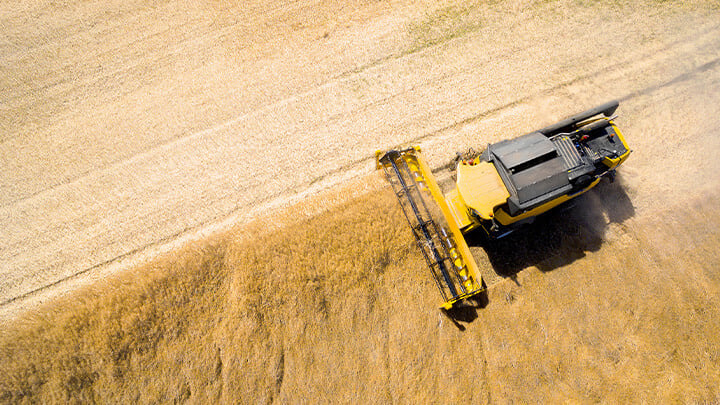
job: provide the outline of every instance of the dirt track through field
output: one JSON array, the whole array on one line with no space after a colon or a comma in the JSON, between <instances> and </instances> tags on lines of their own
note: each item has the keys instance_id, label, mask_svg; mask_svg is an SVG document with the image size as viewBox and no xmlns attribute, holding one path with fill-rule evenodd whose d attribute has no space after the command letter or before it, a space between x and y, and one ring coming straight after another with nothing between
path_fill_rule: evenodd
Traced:
<instances>
[{"instance_id":1,"label":"dirt track through field","mask_svg":"<svg viewBox=\"0 0 720 405\"><path fill-rule=\"evenodd\" d=\"M195 6L169 1L50 6L42 2L7 3L0 6L0 25L6 35L0 44L0 244L0 302L6 315L21 307L26 298L42 297L50 285L61 292L79 278L128 265L198 233L248 220L270 209L372 171L374 150L410 143L421 143L433 166L441 166L456 151L527 132L609 99L622 99L619 122L635 152L621 176L637 217L651 217L660 210L718 192L720 181L718 129L720 125L720 26L716 9L640 4L587 8L578 2L544 3L512 2L512 8L470 4L331 2L278 2L269 8L262 2Z\"/></svg>"}]
</instances>

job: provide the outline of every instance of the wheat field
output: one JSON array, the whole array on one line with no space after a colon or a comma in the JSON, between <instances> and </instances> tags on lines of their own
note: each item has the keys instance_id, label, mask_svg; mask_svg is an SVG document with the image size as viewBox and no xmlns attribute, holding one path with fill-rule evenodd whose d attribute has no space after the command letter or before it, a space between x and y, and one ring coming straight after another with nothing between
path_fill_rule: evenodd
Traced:
<instances>
[{"instance_id":1,"label":"wheat field","mask_svg":"<svg viewBox=\"0 0 720 405\"><path fill-rule=\"evenodd\" d=\"M261 1L182 4L166 2L73 3L73 7L34 1L0 5L0 23L9 35L1 41L0 102L10 113L0 116L0 186L4 191L0 212L0 403L720 403L720 106L720 7L717 1L672 2L556 0L340 2L279 1L269 10ZM437 310L441 300L392 192L373 168L373 150L418 143L434 169L441 167L459 150L486 145L542 127L611 98L620 99L617 122L633 151L614 183L604 182L572 203L540 217L533 225L493 244L467 236L488 287L486 295L449 315ZM139 252L150 258L116 271L109 265ZM180 247L155 254L154 246L177 239Z\"/></svg>"},{"instance_id":2,"label":"wheat field","mask_svg":"<svg viewBox=\"0 0 720 405\"><path fill-rule=\"evenodd\" d=\"M598 250L568 264L554 262L602 235L580 226L552 230L559 239L554 253L544 253L544 271L535 266L491 285L483 301L454 313L455 322L438 311L439 298L390 191L386 188L285 228L247 239L248 229L239 229L159 259L139 269L78 292L27 318L0 336L0 399L4 402L260 402L485 402L628 401L666 402L713 401L719 399L720 308L718 300L718 234L706 219L720 216L716 199L690 206L689 220L670 231L659 217L651 221L626 220L621 231ZM665 238L677 238L677 230L686 230L681 245L668 249ZM582 198L580 208L591 202Z\"/></svg>"}]
</instances>

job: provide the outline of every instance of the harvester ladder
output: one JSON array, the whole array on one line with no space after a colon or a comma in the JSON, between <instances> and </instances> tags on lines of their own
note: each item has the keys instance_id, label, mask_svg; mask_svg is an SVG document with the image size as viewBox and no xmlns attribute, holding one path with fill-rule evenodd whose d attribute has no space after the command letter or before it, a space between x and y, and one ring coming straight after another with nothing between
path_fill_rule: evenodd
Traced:
<instances>
[{"instance_id":1,"label":"harvester ladder","mask_svg":"<svg viewBox=\"0 0 720 405\"><path fill-rule=\"evenodd\" d=\"M584 164L583 160L581 155L573 141L569 136L561 135L553 139L554 144L560 153L559 154L562 158L565 164L567 170L572 170Z\"/></svg>"}]
</instances>

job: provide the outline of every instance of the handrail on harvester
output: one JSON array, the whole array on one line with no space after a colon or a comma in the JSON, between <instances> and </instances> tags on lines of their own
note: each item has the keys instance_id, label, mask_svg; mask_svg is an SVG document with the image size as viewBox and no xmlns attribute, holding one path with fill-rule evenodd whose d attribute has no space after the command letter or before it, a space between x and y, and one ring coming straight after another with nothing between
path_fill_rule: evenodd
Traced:
<instances>
[{"instance_id":1,"label":"handrail on harvester","mask_svg":"<svg viewBox=\"0 0 720 405\"><path fill-rule=\"evenodd\" d=\"M458 302L482 292L484 288L479 270L456 221L427 163L422 155L419 146L406 149L375 152L377 170L382 168L396 195L403 211L444 301L441 308L450 309ZM429 210L423 195L431 197L434 203Z\"/></svg>"}]
</instances>

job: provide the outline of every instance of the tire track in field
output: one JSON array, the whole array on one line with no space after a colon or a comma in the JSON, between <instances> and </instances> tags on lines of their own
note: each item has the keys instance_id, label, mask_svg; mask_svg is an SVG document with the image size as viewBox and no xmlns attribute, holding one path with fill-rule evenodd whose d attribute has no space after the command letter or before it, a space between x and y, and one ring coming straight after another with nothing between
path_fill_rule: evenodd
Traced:
<instances>
[{"instance_id":1,"label":"tire track in field","mask_svg":"<svg viewBox=\"0 0 720 405\"><path fill-rule=\"evenodd\" d=\"M577 78L568 83L562 83L552 88L546 89L538 93L491 110L485 111L480 114L429 134L413 139L412 142L418 142L430 139L451 128L501 112L533 98L552 93L561 88L581 82L589 78L595 78L606 73L618 74L615 68L608 68L582 78ZM635 91L621 98L621 100L628 100L638 96L647 94L665 87L685 81L691 80L696 76L720 65L720 58L719 58L698 67L664 82ZM133 255L145 249L148 246L142 246L112 259L85 269L61 279L0 303L0 306L34 295L44 290L58 285L109 264ZM342 167L318 178L309 183L298 186L290 194L297 192L313 184L327 180L333 175L355 169L362 164L370 162L373 158L366 158L347 163ZM166 243L189 231L196 230L216 221L227 214L211 219L195 227L184 229L160 240L156 243ZM278 193L262 200L263 203L269 203L289 193Z\"/></svg>"},{"instance_id":2,"label":"tire track in field","mask_svg":"<svg viewBox=\"0 0 720 405\"><path fill-rule=\"evenodd\" d=\"M5 196L0 197L3 206L31 197L49 188L70 182L162 143L166 140L185 136L196 122L172 125L165 131L124 124L130 134L126 135L105 124L92 123L88 130L82 123L89 109L96 120L104 116L116 120L113 105L121 110L137 108L122 105L151 101L141 113L157 115L163 111L151 104L157 104L158 92L174 93L163 89L163 83L175 84L162 75L172 76L173 69L185 74L202 70L207 48L221 48L231 33L248 39L231 50L235 54L244 54L247 48L268 40L248 34L255 24L273 26L269 21L293 14L296 7L312 7L317 1L290 3L291 9L282 4L271 8L258 6L255 11L243 9L242 17L233 16L217 21L207 16L179 16L165 5L158 9L144 10L140 15L122 16L130 25L131 35L118 35L125 24L92 24L88 31L69 35L28 49L20 59L4 58L9 69L30 65L38 72L23 73L21 78L29 83L9 87L21 92L15 95L5 93L4 101L13 113L0 120L0 127L8 126L1 136L0 148L13 152L8 157L10 163L24 159L43 160L43 156L37 155L37 148L55 149L55 160L66 164L65 176L51 175L36 168L35 173L26 167L11 167L11 175L3 186L8 186ZM89 45L80 45L84 35L93 39ZM69 149L88 154L79 159ZM61 53L61 57L45 61L50 54ZM71 132L62 139L52 132ZM160 24L152 24L166 14L170 16ZM213 11L217 15L230 8L226 8ZM242 110L253 106L239 105ZM179 102L167 100L176 107ZM119 148L119 153L106 151ZM79 139L91 138L89 143ZM108 136L101 135L107 130Z\"/></svg>"},{"instance_id":3,"label":"tire track in field","mask_svg":"<svg viewBox=\"0 0 720 405\"><path fill-rule=\"evenodd\" d=\"M680 51L675 48L687 45L696 45L707 39L713 40L720 36L719 25L713 25L674 42L655 49L647 50L637 57L632 55L618 62L526 96L481 112L404 142L418 142L431 138L441 132L488 116L532 99L542 94L548 94L578 82L597 78L604 74L616 72L619 76L629 75L632 70L636 70L640 67L650 65L676 57L674 52L691 53L692 51ZM353 74L325 82L311 89L266 105L214 126L189 135L171 139L143 150L129 158L109 164L105 166L85 172L78 176L36 193L28 198L50 192L56 187L70 184L99 170L111 170L116 167L139 161L160 150L171 151L176 145L200 138L231 127L247 120L256 119L274 110L285 108L293 103L302 104L318 98L318 94L346 83L371 67L356 70ZM441 83L446 84L458 75L478 73L484 69L488 61L497 58L507 59L510 55L524 52L528 48L518 48L496 55L490 55L471 67L455 72L445 72L385 97L367 102L350 111L346 110L339 111L331 115L324 120L302 130L316 131L327 125L327 121L333 122L344 118L350 122L362 121L368 117L355 118L361 114L374 115L373 108L377 109L402 96L422 88L432 89L435 84ZM450 106L439 113L445 114L473 104L480 104L486 97L472 97ZM415 122L438 113L434 110L427 114L413 117L404 121ZM379 126L369 128L371 132L382 132L383 127L381 122ZM350 162L350 166L369 160L361 157ZM380 70L383 65L370 64L373 69ZM348 168L346 164L328 175ZM410 54L406 54L396 59L407 58ZM445 42L431 47L443 47ZM308 185L318 181L313 179ZM620 96L624 100L628 96ZM324 178L328 174L318 177ZM627 69L621 70L624 65Z\"/></svg>"},{"instance_id":4,"label":"tire track in field","mask_svg":"<svg viewBox=\"0 0 720 405\"><path fill-rule=\"evenodd\" d=\"M201 137L236 124L245 120L257 117L272 110L284 107L288 105L316 98L318 93L339 86L364 72L372 66L380 69L382 65L372 64L356 70L354 74L347 76L343 72L342 77L325 82L313 88L259 108L205 130L200 131L193 134L171 138L152 145L147 148L138 150L136 154L128 158L109 162L102 166L92 168L27 196L4 203L0 207L8 206L25 198L31 198L50 191L57 187L74 182L97 171L111 168L144 158L153 151L195 138ZM362 112L372 115L375 111L368 111L372 108L380 108L384 104L405 94L417 91L422 88L429 88L429 84L445 83L460 74L472 75L481 72L485 67L485 63L494 58L507 59L510 55L524 53L528 49L524 47L510 50L497 55L489 55L474 65L458 72L444 73L420 83L416 83L409 88L381 99L366 103L349 114L356 115ZM644 61L653 52L664 52L673 47L692 39L696 35L705 36L709 33L716 35L717 25L687 37L661 48L647 52L639 58ZM482 101L483 97L477 97L450 106L440 113L446 114L454 110L459 106L467 106ZM328 117L327 121L335 121L348 115L348 111L340 111L332 116ZM445 46L445 42L421 49L420 53L430 51L434 48ZM405 120L411 122L429 118L427 114ZM316 130L327 123L319 122L307 130ZM605 68L604 70L610 70L630 60L626 60ZM411 56L416 52L408 53L392 58L401 59ZM379 133L383 127L379 125L369 130ZM181 42L191 41L190 37L184 37ZM168 32L175 29L172 27L162 32ZM463 37L451 40L458 41ZM162 31L153 35L161 35ZM503 104L495 109L503 108ZM476 116L481 117L482 113Z\"/></svg>"}]
</instances>

